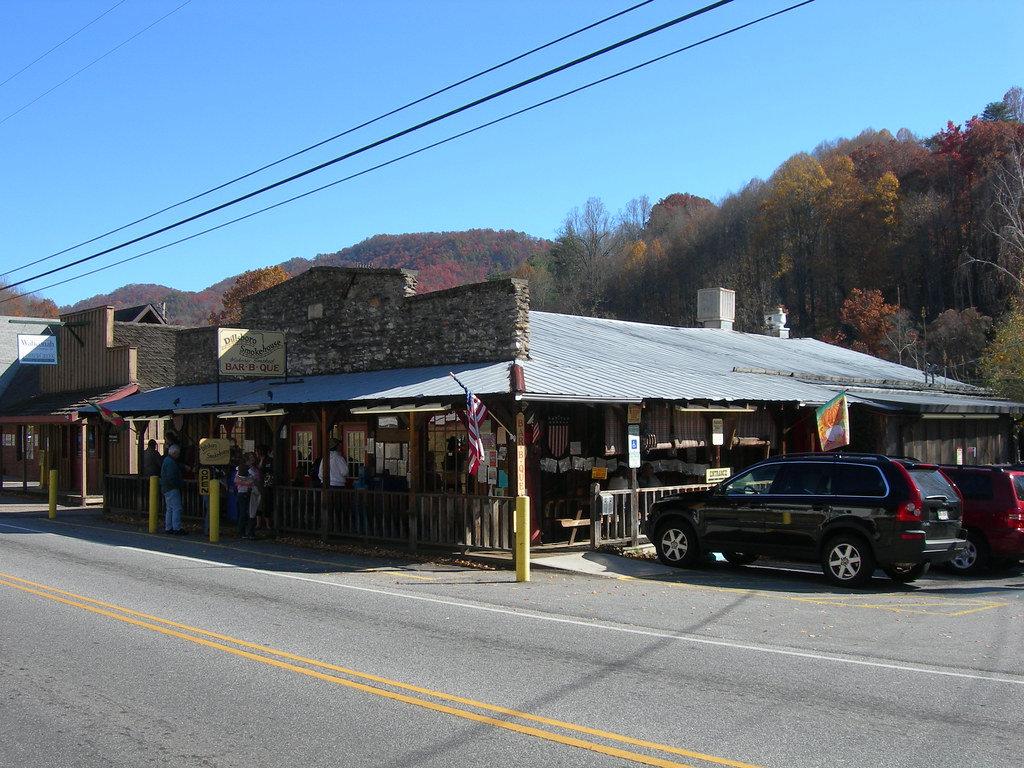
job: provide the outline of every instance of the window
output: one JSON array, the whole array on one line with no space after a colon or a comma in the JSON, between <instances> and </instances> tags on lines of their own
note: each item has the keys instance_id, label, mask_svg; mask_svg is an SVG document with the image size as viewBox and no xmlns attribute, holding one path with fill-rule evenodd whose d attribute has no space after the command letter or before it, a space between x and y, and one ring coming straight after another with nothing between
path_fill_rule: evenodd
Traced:
<instances>
[{"instance_id":1,"label":"window","mask_svg":"<svg viewBox=\"0 0 1024 768\"><path fill-rule=\"evenodd\" d=\"M833 486L833 493L837 495L852 496L882 497L886 496L888 491L887 484L880 470L874 466L851 464L837 464L834 468L835 472Z\"/></svg>"},{"instance_id":2,"label":"window","mask_svg":"<svg viewBox=\"0 0 1024 768\"><path fill-rule=\"evenodd\" d=\"M726 486L725 491L728 495L743 494L759 494L768 493L772 486L781 465L776 464L768 464L757 467L738 477Z\"/></svg>"}]
</instances>

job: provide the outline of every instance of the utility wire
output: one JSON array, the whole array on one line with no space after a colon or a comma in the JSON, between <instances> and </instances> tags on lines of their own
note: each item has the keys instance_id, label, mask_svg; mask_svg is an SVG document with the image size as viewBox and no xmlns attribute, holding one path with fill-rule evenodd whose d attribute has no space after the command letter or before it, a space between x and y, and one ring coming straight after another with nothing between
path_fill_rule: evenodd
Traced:
<instances>
[{"instance_id":1,"label":"utility wire","mask_svg":"<svg viewBox=\"0 0 1024 768\"><path fill-rule=\"evenodd\" d=\"M743 24L610 75L477 126L358 172L250 213L141 253L61 281L53 283L36 290L46 290L115 267L188 241L325 190L470 134L588 89L595 86L739 31L809 4L815 0L805 0L794 5ZM5 301L30 295L25 293L0 299L0 304Z\"/></svg>"},{"instance_id":2,"label":"utility wire","mask_svg":"<svg viewBox=\"0 0 1024 768\"><path fill-rule=\"evenodd\" d=\"M644 0L639 3L579 29L449 85L314 144L254 170L148 215L45 257L33 261L4 273L4 277L90 244L232 185L371 125L469 82L605 23L649 4L655 0Z\"/></svg>"},{"instance_id":3,"label":"utility wire","mask_svg":"<svg viewBox=\"0 0 1024 768\"><path fill-rule=\"evenodd\" d=\"M8 289L38 279L110 253L184 225L269 191L434 124L583 63L732 2L734 0L720 0L714 3L613 44L483 97L378 140L328 161L196 214L140 236L61 266L7 285Z\"/></svg>"},{"instance_id":4,"label":"utility wire","mask_svg":"<svg viewBox=\"0 0 1024 768\"><path fill-rule=\"evenodd\" d=\"M125 2L127 0L120 0L116 4L104 12L56 45L16 72L0 83L0 88L15 78L71 40L90 26L98 21Z\"/></svg>"},{"instance_id":5,"label":"utility wire","mask_svg":"<svg viewBox=\"0 0 1024 768\"><path fill-rule=\"evenodd\" d=\"M1 125L50 93L68 82L147 31L191 2L193 0L185 0L185 2L131 36L75 72L21 107L0 120Z\"/></svg>"}]
</instances>

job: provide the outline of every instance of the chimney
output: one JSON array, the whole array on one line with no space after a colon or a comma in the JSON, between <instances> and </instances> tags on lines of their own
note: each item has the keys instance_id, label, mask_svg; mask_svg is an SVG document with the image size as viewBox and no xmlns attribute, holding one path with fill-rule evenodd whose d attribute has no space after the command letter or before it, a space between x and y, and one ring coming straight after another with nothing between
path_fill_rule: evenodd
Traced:
<instances>
[{"instance_id":1,"label":"chimney","mask_svg":"<svg viewBox=\"0 0 1024 768\"><path fill-rule=\"evenodd\" d=\"M697 321L702 327L732 330L735 317L735 291L723 288L710 288L699 290L697 300Z\"/></svg>"},{"instance_id":2,"label":"chimney","mask_svg":"<svg viewBox=\"0 0 1024 768\"><path fill-rule=\"evenodd\" d=\"M765 323L768 328L767 335L779 338L786 339L790 337L790 329L786 328L786 324L788 315L782 306L778 306L772 314L765 314Z\"/></svg>"}]
</instances>

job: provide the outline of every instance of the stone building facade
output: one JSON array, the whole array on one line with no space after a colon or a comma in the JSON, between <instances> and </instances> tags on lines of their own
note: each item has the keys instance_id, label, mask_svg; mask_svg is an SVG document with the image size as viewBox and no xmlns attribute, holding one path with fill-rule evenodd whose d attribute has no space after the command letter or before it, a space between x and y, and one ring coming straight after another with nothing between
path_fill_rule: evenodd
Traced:
<instances>
[{"instance_id":1,"label":"stone building facade","mask_svg":"<svg viewBox=\"0 0 1024 768\"><path fill-rule=\"evenodd\" d=\"M408 270L323 267L315 267L291 279L243 300L241 328L284 332L287 346L287 371L289 376L347 373L436 365L440 360L447 364L473 363L524 358L529 354L529 302L527 282L513 279L468 285L420 295L416 294L416 273ZM208 383L216 378L216 328L181 329L176 338L177 385Z\"/></svg>"}]
</instances>

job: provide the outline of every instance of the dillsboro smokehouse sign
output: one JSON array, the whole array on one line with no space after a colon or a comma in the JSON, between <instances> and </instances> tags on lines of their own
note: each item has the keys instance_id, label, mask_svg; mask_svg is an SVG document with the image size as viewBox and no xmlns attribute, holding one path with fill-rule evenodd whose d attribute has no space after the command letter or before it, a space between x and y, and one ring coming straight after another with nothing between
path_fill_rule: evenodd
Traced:
<instances>
[{"instance_id":1,"label":"dillsboro smokehouse sign","mask_svg":"<svg viewBox=\"0 0 1024 768\"><path fill-rule=\"evenodd\" d=\"M218 328L218 363L220 374L225 375L271 377L285 375L285 337L283 332L233 328Z\"/></svg>"}]
</instances>

